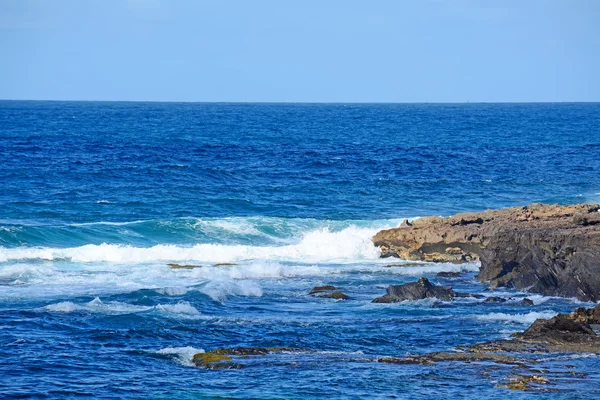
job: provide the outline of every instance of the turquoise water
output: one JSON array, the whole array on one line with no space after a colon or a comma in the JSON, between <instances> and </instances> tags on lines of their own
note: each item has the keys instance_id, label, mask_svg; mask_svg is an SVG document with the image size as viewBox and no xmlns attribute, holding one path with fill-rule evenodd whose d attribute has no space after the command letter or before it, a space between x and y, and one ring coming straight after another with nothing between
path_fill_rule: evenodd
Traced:
<instances>
[{"instance_id":1,"label":"turquoise water","mask_svg":"<svg viewBox=\"0 0 600 400\"><path fill-rule=\"evenodd\" d=\"M413 281L422 276L460 291L498 296L474 279L478 266L437 264L387 268L369 239L377 230L398 225L402 219L525 204L535 201L565 203L600 201L600 104L361 105L30 102L2 101L0 107L0 391L5 397L238 398L427 398L431 397L506 398L508 391L495 386L517 371L489 364L389 365L375 362L377 358L452 349L456 345L506 337L538 319L583 305L572 299L558 299L506 290L499 294L515 299L501 305L466 298L450 303L422 301L388 305L369 303L390 285ZM600 393L599 357L555 354L539 356L552 384L531 393L509 392L514 398L592 398ZM294 347L304 350L249 360L247 369L214 371L193 367L190 358L198 351L237 346ZM312 287L323 283L341 287L351 300L337 301L307 296ZM173 262L205 265L195 270L172 270L165 264ZM464 271L460 278L436 278L439 271ZM525 295L535 301L531 309L517 304ZM236 263L229 267L211 267L216 263Z\"/></svg>"}]
</instances>

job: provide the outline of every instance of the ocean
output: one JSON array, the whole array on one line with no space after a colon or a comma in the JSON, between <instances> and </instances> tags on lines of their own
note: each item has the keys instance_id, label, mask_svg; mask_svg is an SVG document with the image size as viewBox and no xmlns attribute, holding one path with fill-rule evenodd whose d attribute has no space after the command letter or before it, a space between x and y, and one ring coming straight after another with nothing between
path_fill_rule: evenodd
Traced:
<instances>
[{"instance_id":1,"label":"ocean","mask_svg":"<svg viewBox=\"0 0 600 400\"><path fill-rule=\"evenodd\" d=\"M499 387L512 373L511 368L488 363L441 363L434 365L398 365L378 363L377 358L452 350L454 346L507 337L528 327L534 320L592 304L505 289L493 292L475 279L478 264L423 264L387 267L398 260L382 259L370 239L378 230L398 226L403 219L545 202L562 204L600 201L600 103L516 104L260 104L0 101L0 393L3 398L303 399L449 398L586 399L600 396L600 357L588 355L540 354L539 367L548 371L550 383L539 390L516 392ZM451 302L421 301L373 305L389 285L414 281L422 277L464 292L511 297L507 303L485 303L483 299L464 298ZM300 350L247 359L244 369L212 370L194 366L192 356L199 352L232 347L288 347ZM316 285L335 285L351 299L334 300L307 295ZM193 269L172 269L168 263L203 265ZM463 272L459 277L436 277L442 271ZM518 305L525 296L535 301L531 308Z\"/></svg>"}]
</instances>

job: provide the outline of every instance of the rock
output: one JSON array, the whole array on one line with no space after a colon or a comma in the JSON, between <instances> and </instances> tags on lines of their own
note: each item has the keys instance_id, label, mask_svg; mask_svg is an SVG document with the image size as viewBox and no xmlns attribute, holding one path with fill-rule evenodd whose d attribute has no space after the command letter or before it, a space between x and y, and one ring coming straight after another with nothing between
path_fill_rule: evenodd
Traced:
<instances>
[{"instance_id":1,"label":"rock","mask_svg":"<svg viewBox=\"0 0 600 400\"><path fill-rule=\"evenodd\" d=\"M413 282L401 285L393 285L388 287L384 296L374 299L372 303L392 303L407 300L418 300L428 298L436 298L440 300L449 301L456 297L456 293L450 288L446 288L430 283L427 278L420 278L418 282Z\"/></svg>"},{"instance_id":2,"label":"rock","mask_svg":"<svg viewBox=\"0 0 600 400\"><path fill-rule=\"evenodd\" d=\"M461 276L462 273L460 272L440 272L435 275L438 277L457 277Z\"/></svg>"},{"instance_id":3,"label":"rock","mask_svg":"<svg viewBox=\"0 0 600 400\"><path fill-rule=\"evenodd\" d=\"M166 264L169 266L173 269L189 269L200 268L203 266L201 265L187 265L189 264L184 265L172 263Z\"/></svg>"},{"instance_id":4,"label":"rock","mask_svg":"<svg viewBox=\"0 0 600 400\"><path fill-rule=\"evenodd\" d=\"M469 353L465 352L435 352L424 355L404 357L400 358L388 357L376 360L381 363L398 364L417 364L430 365L439 362L453 361L474 362L481 362L488 361L505 364L518 364L523 363L521 359L516 357L500 354Z\"/></svg>"},{"instance_id":5,"label":"rock","mask_svg":"<svg viewBox=\"0 0 600 400\"><path fill-rule=\"evenodd\" d=\"M520 305L525 306L533 306L534 304L534 303L531 299L527 298L525 298L521 300Z\"/></svg>"},{"instance_id":6,"label":"rock","mask_svg":"<svg viewBox=\"0 0 600 400\"><path fill-rule=\"evenodd\" d=\"M410 224L379 232L373 237L374 244L380 248L382 257L397 257L408 260L462 263L472 261L481 261L481 267L477 279L490 282L491 287L513 287L552 296L574 297L586 301L600 301L600 216L598 204L581 204L564 206L535 203L528 206L486 211L478 213L464 213L445 218L439 217L426 217L415 220Z\"/></svg>"},{"instance_id":7,"label":"rock","mask_svg":"<svg viewBox=\"0 0 600 400\"><path fill-rule=\"evenodd\" d=\"M323 286L315 286L309 293L309 295L314 295L320 293L328 292L338 289L334 286L330 285L327 285Z\"/></svg>"},{"instance_id":8,"label":"rock","mask_svg":"<svg viewBox=\"0 0 600 400\"><path fill-rule=\"evenodd\" d=\"M329 293L319 296L319 297L323 298L327 298L344 300L348 300L349 298L349 296L348 296L343 293L338 291L334 291L334 292Z\"/></svg>"},{"instance_id":9,"label":"rock","mask_svg":"<svg viewBox=\"0 0 600 400\"><path fill-rule=\"evenodd\" d=\"M276 348L253 348L240 347L236 348L228 348L216 349L208 352L198 353L193 356L193 363L197 366L210 369L239 369L244 367L246 365L234 362L234 357L238 356L243 358L247 358L253 356L264 356L268 354L287 352L299 351L299 349L286 347Z\"/></svg>"},{"instance_id":10,"label":"rock","mask_svg":"<svg viewBox=\"0 0 600 400\"><path fill-rule=\"evenodd\" d=\"M507 299L500 297L494 296L490 296L492 297L488 297L483 301L486 303L503 303L507 301Z\"/></svg>"},{"instance_id":11,"label":"rock","mask_svg":"<svg viewBox=\"0 0 600 400\"><path fill-rule=\"evenodd\" d=\"M217 263L212 266L214 267L225 267L236 266L239 264L231 263Z\"/></svg>"},{"instance_id":12,"label":"rock","mask_svg":"<svg viewBox=\"0 0 600 400\"><path fill-rule=\"evenodd\" d=\"M569 315L570 317L576 321L592 325L593 324L600 324L600 305L593 308L587 309L583 307L577 309Z\"/></svg>"},{"instance_id":13,"label":"rock","mask_svg":"<svg viewBox=\"0 0 600 400\"><path fill-rule=\"evenodd\" d=\"M397 263L387 264L386 266L387 268L398 267L406 267L421 266L424 264L420 262L406 262L404 263Z\"/></svg>"},{"instance_id":14,"label":"rock","mask_svg":"<svg viewBox=\"0 0 600 400\"><path fill-rule=\"evenodd\" d=\"M584 352L600 354L600 338L590 326L590 322L597 321L597 316L600 311L600 305L592 309L579 309L570 314L559 314L550 319L538 319L527 329L521 333L514 334L512 340L501 340L482 343L460 348L475 352L523 352L527 353L534 352Z\"/></svg>"},{"instance_id":15,"label":"rock","mask_svg":"<svg viewBox=\"0 0 600 400\"><path fill-rule=\"evenodd\" d=\"M512 376L508 378L510 382L502 383L497 386L507 388L513 390L525 390L530 388L532 383L535 384L548 384L549 380L543 376L537 375L521 375L517 376Z\"/></svg>"}]
</instances>

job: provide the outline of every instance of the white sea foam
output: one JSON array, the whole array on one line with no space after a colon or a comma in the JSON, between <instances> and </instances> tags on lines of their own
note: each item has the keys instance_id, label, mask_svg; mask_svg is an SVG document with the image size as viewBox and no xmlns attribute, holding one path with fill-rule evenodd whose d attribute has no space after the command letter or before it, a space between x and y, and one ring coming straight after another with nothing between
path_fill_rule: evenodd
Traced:
<instances>
[{"instance_id":1,"label":"white sea foam","mask_svg":"<svg viewBox=\"0 0 600 400\"><path fill-rule=\"evenodd\" d=\"M502 321L508 323L512 323L529 324L533 323L537 319L541 319L539 318L548 319L553 317L558 313L554 312L546 311L548 312L531 312L523 314L492 313L484 315L475 315L474 317L477 319L489 321Z\"/></svg>"},{"instance_id":2,"label":"white sea foam","mask_svg":"<svg viewBox=\"0 0 600 400\"><path fill-rule=\"evenodd\" d=\"M189 247L170 245L158 245L147 248L109 244L89 245L72 248L46 248L40 247L0 248L0 262L27 260L67 260L78 262L146 263L164 261L225 262L237 262L247 260L277 260L311 262L340 262L362 260L376 260L380 254L379 249L372 244L371 237L376 233L377 229L358 228L353 226L339 231L331 231L327 228L311 231L303 235L299 243L282 246L255 246L239 245L199 244Z\"/></svg>"},{"instance_id":3,"label":"white sea foam","mask_svg":"<svg viewBox=\"0 0 600 400\"><path fill-rule=\"evenodd\" d=\"M187 293L190 290L186 287L165 287L167 288L163 288L155 289L156 292L170 296L181 296Z\"/></svg>"},{"instance_id":4,"label":"white sea foam","mask_svg":"<svg viewBox=\"0 0 600 400\"><path fill-rule=\"evenodd\" d=\"M166 312L172 314L179 314L187 316L199 316L200 312L187 301L181 301L176 304L164 304L166 305L160 304L155 307L159 311Z\"/></svg>"},{"instance_id":5,"label":"white sea foam","mask_svg":"<svg viewBox=\"0 0 600 400\"><path fill-rule=\"evenodd\" d=\"M230 280L220 279L211 281L198 290L214 299L218 301L223 301L226 297L231 295L261 297L263 293L261 288L257 283L250 281L240 281L238 282Z\"/></svg>"},{"instance_id":6,"label":"white sea foam","mask_svg":"<svg viewBox=\"0 0 600 400\"><path fill-rule=\"evenodd\" d=\"M157 354L168 355L174 355L177 359L180 364L187 366L193 366L193 356L196 354L205 352L205 350L192 347L168 347L156 351Z\"/></svg>"},{"instance_id":7,"label":"white sea foam","mask_svg":"<svg viewBox=\"0 0 600 400\"><path fill-rule=\"evenodd\" d=\"M68 301L48 305L42 308L47 311L56 312L68 313L76 311L85 311L94 313L113 314L128 314L142 312L151 310L154 307L146 306L140 306L119 302L110 302L104 303L97 296L94 300L84 304L78 304Z\"/></svg>"}]
</instances>

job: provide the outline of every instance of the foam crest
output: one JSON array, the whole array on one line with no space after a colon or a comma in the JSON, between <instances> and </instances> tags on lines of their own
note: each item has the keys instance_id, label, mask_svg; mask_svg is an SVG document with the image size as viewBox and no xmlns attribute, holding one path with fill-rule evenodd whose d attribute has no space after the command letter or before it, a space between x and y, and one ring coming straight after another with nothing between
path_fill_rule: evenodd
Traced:
<instances>
[{"instance_id":1,"label":"foam crest","mask_svg":"<svg viewBox=\"0 0 600 400\"><path fill-rule=\"evenodd\" d=\"M120 302L110 302L104 303L97 297L90 302L83 304L78 304L68 301L48 305L43 308L44 310L54 312L69 313L77 311L83 311L95 313L112 314L127 314L143 312L151 310L154 307L148 306L138 306Z\"/></svg>"},{"instance_id":2,"label":"foam crest","mask_svg":"<svg viewBox=\"0 0 600 400\"><path fill-rule=\"evenodd\" d=\"M236 262L248 260L277 260L311 262L343 262L359 260L373 260L379 257L379 249L374 246L371 239L377 230L352 226L339 231L331 231L328 227L306 233L297 244L281 246L255 246L241 245L199 244L189 247L162 244L147 248L112 244L88 245L71 248L0 248L0 262L28 260L67 260L78 262L144 263L157 262L183 262L187 261L215 263L224 262Z\"/></svg>"},{"instance_id":3,"label":"foam crest","mask_svg":"<svg viewBox=\"0 0 600 400\"><path fill-rule=\"evenodd\" d=\"M158 350L155 354L167 355L171 355L175 356L179 363L185 366L194 366L192 361L195 354L202 353L206 350L187 346L189 347L169 347Z\"/></svg>"},{"instance_id":4,"label":"foam crest","mask_svg":"<svg viewBox=\"0 0 600 400\"><path fill-rule=\"evenodd\" d=\"M156 306L156 310L172 314L179 314L187 316L199 316L200 312L187 301L181 301L176 304L168 304L164 305L160 304Z\"/></svg>"},{"instance_id":5,"label":"foam crest","mask_svg":"<svg viewBox=\"0 0 600 400\"><path fill-rule=\"evenodd\" d=\"M261 288L257 283L250 281L243 281L235 282L237 281L219 279L221 280L215 280L208 283L198 290L217 301L223 301L228 296L234 295L235 296L242 296L261 297L263 293Z\"/></svg>"},{"instance_id":6,"label":"foam crest","mask_svg":"<svg viewBox=\"0 0 600 400\"><path fill-rule=\"evenodd\" d=\"M537 319L548 319L553 317L558 313L549 311L547 312L531 312L524 314L491 313L486 315L478 315L474 317L477 319L489 321L500 321L508 323L531 324Z\"/></svg>"}]
</instances>

